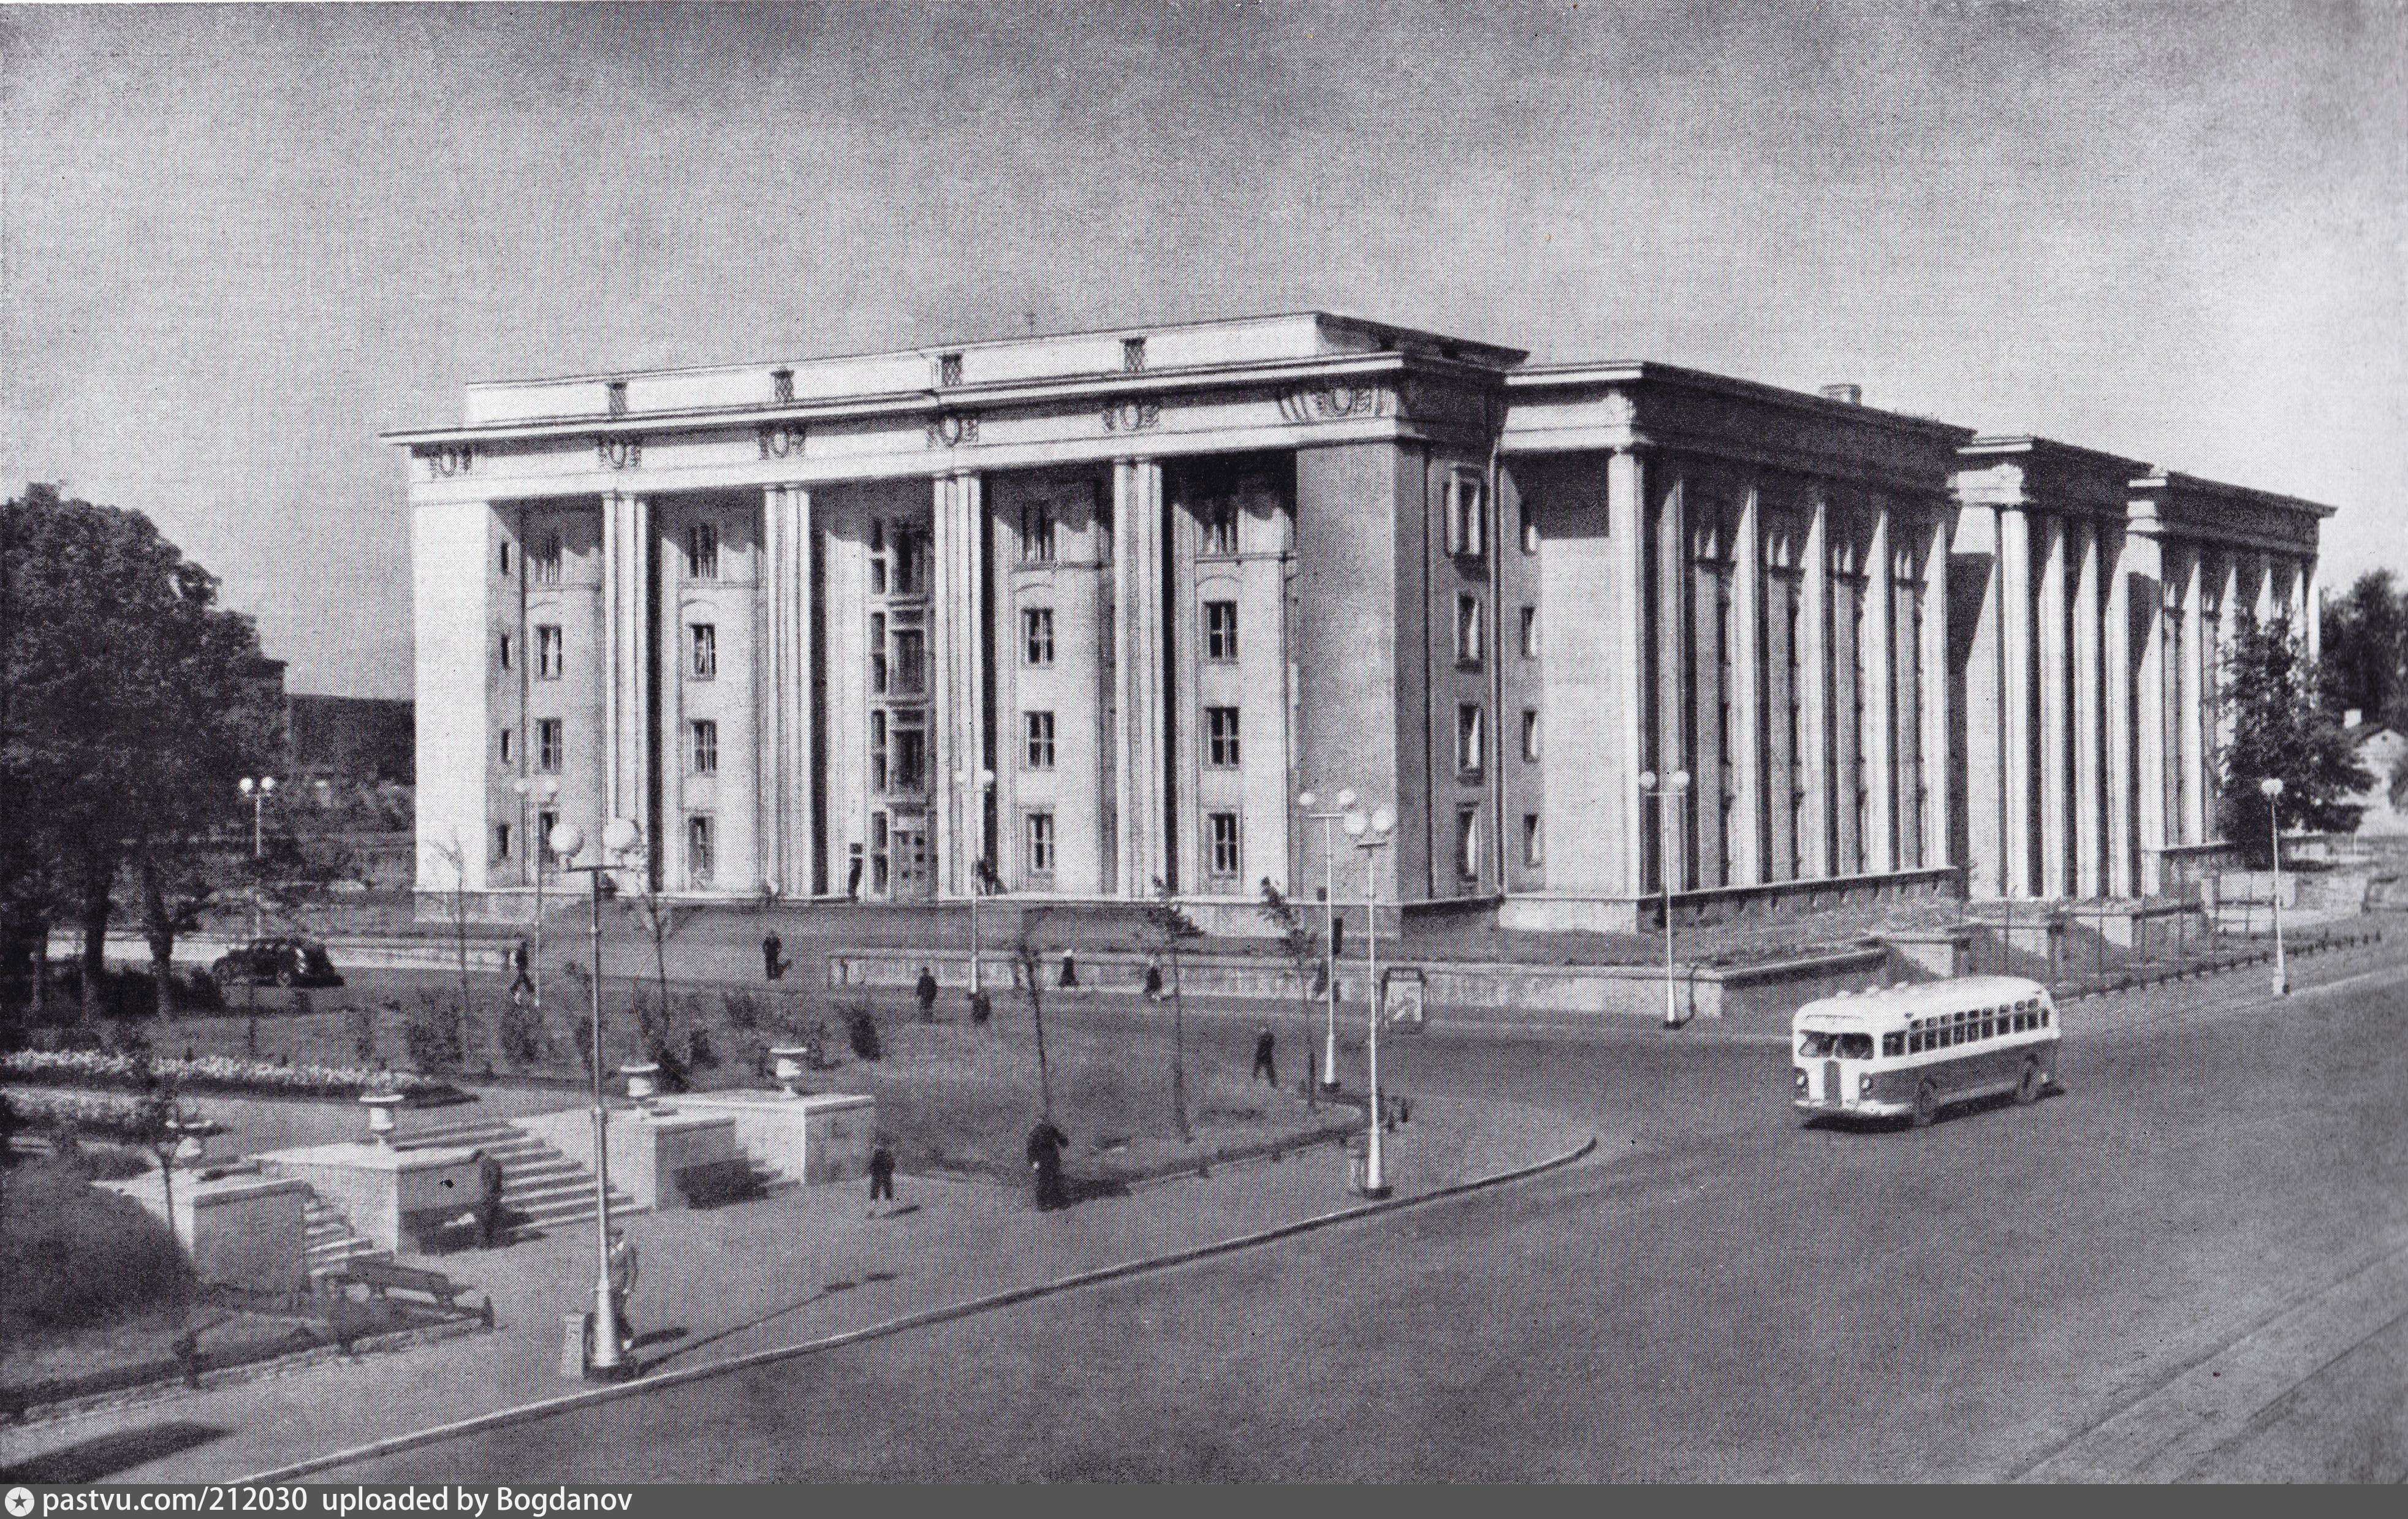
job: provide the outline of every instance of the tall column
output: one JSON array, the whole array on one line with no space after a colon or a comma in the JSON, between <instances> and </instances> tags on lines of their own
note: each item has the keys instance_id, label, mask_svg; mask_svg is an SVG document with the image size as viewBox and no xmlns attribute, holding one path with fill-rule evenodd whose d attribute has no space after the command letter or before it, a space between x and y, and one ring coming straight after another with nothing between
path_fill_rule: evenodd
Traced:
<instances>
[{"instance_id":1,"label":"tall column","mask_svg":"<svg viewBox=\"0 0 2408 1519\"><path fill-rule=\"evenodd\" d=\"M2074 767L2073 780L2074 841L2077 858L2072 890L2083 898L2097 898L2107 894L2104 866L2104 714L2102 710L2101 543L2097 523L2082 519L2071 524L2075 535L2072 654Z\"/></svg>"},{"instance_id":2,"label":"tall column","mask_svg":"<svg viewBox=\"0 0 2408 1519\"><path fill-rule=\"evenodd\" d=\"M1728 842L1731 882L1737 885L1755 885L1766 881L1765 844L1768 819L1762 766L1764 682L1759 657L1764 641L1763 551L1758 491L1748 491L1737 528L1732 599L1730 675L1735 686L1730 705L1732 732L1729 737L1736 796Z\"/></svg>"},{"instance_id":3,"label":"tall column","mask_svg":"<svg viewBox=\"0 0 2408 1519\"><path fill-rule=\"evenodd\" d=\"M1859 625L1859 658L1863 665L1865 698L1857 719L1862 724L1867 811L1864 854L1867 873L1884 873L1896 869L1895 818L1897 767L1895 683L1893 678L1894 567L1891 562L1891 511L1885 501L1875 507L1865 568L1865 601Z\"/></svg>"},{"instance_id":4,"label":"tall column","mask_svg":"<svg viewBox=\"0 0 2408 1519\"><path fill-rule=\"evenodd\" d=\"M1645 861L1650 856L1648 804L1638 789L1636 778L1648 767L1645 741L1647 697L1644 680L1648 618L1644 603L1644 508L1648 480L1647 459L1635 448L1619 448L1608 464L1608 532L1612 545L1612 586L1618 616L1617 637L1627 695L1616 717L1613 739L1627 781L1620 803L1624 846L1621 882L1623 892L1635 899L1646 894Z\"/></svg>"},{"instance_id":5,"label":"tall column","mask_svg":"<svg viewBox=\"0 0 2408 1519\"><path fill-rule=\"evenodd\" d=\"M2048 898L2070 896L2070 781L2068 761L2070 745L2068 619L2068 531L2065 520L2053 514L2043 520L2038 631L2041 751L2037 767L2041 784L2041 867L2035 891Z\"/></svg>"},{"instance_id":6,"label":"tall column","mask_svg":"<svg viewBox=\"0 0 2408 1519\"><path fill-rule=\"evenodd\" d=\"M1832 786L1830 706L1829 622L1831 599L1831 571L1828 540L1830 509L1828 499L1818 495L1813 502L1804 552L1799 637L1801 640L1799 722L1805 795L1799 844L1801 879L1828 878L1832 872L1831 826Z\"/></svg>"},{"instance_id":7,"label":"tall column","mask_svg":"<svg viewBox=\"0 0 2408 1519\"><path fill-rule=\"evenodd\" d=\"M801 485L772 485L764 493L763 682L759 709L758 846L764 881L790 897L811 893L811 842L818 821L811 814L810 642L810 570L811 520L810 489Z\"/></svg>"},{"instance_id":8,"label":"tall column","mask_svg":"<svg viewBox=\"0 0 2408 1519\"><path fill-rule=\"evenodd\" d=\"M2151 535L2135 535L2127 540L2132 558L2133 595L2143 601L2134 609L2143 633L2140 665L2138 757L2138 890L2143 894L2161 893L2165 884L2161 853L2168 845L2169 799L2166 794L2169 751L2175 736L2169 731L2167 652L2165 636L2170 555L2161 540Z\"/></svg>"},{"instance_id":9,"label":"tall column","mask_svg":"<svg viewBox=\"0 0 2408 1519\"><path fill-rule=\"evenodd\" d=\"M2205 767L2204 695L2214 673L2208 665L2203 634L2203 555L2195 551L2187 555L2183 608L2185 665L2181 756L2186 801L2182 842L2200 843L2209 840L2212 812L2208 800L2212 783Z\"/></svg>"},{"instance_id":10,"label":"tall column","mask_svg":"<svg viewBox=\"0 0 2408 1519\"><path fill-rule=\"evenodd\" d=\"M943 893L965 897L976 890L976 865L985 854L984 794L977 777L986 763L982 617L984 580L982 481L974 472L939 476L933 483L934 640L938 662L934 720L939 735L930 781L942 799L937 810L937 848Z\"/></svg>"},{"instance_id":11,"label":"tall column","mask_svg":"<svg viewBox=\"0 0 2408 1519\"><path fill-rule=\"evenodd\" d=\"M2307 656L2313 666L2321 663L2321 626L2325 601L2323 585L2318 575L2317 562L2312 557L2301 561L2300 570L2301 616L2304 621Z\"/></svg>"},{"instance_id":12,"label":"tall column","mask_svg":"<svg viewBox=\"0 0 2408 1519\"><path fill-rule=\"evenodd\" d=\"M2031 594L2031 529L2028 512L2017 506L1999 510L1999 566L2002 702L2000 715L2000 773L2003 799L2001 889L2006 896L2030 896L2036 890L2031 871L2033 834L2033 724Z\"/></svg>"},{"instance_id":13,"label":"tall column","mask_svg":"<svg viewBox=\"0 0 2408 1519\"><path fill-rule=\"evenodd\" d=\"M2134 821L2133 783L2135 760L2133 654L2131 637L2132 604L2125 537L2121 530L2110 528L2100 533L2100 560L2105 579L2104 614L2106 830L2105 893L2116 896L2133 896L2141 890Z\"/></svg>"},{"instance_id":14,"label":"tall column","mask_svg":"<svg viewBox=\"0 0 2408 1519\"><path fill-rule=\"evenodd\" d=\"M655 824L650 804L652 783L650 768L648 666L651 616L647 599L652 552L649 503L641 497L615 493L603 496L603 552L609 667L605 714L606 767L602 816L595 820L597 858L599 828L612 818L636 823L650 834ZM619 872L623 887L641 887L635 872ZM679 659L683 652L674 646L662 651L664 659Z\"/></svg>"},{"instance_id":15,"label":"tall column","mask_svg":"<svg viewBox=\"0 0 2408 1519\"><path fill-rule=\"evenodd\" d=\"M1933 515L1923 563L1923 644L1918 661L1918 678L1922 684L1921 710L1923 714L1921 783L1924 788L1922 861L1927 868L1967 862L1952 860L1953 821L1952 778L1955 773L1950 663L1949 576L1953 510L1944 508Z\"/></svg>"},{"instance_id":16,"label":"tall column","mask_svg":"<svg viewBox=\"0 0 2408 1519\"><path fill-rule=\"evenodd\" d=\"M1168 879L1166 773L1167 743L1164 680L1166 656L1161 593L1165 548L1162 467L1156 460L1116 460L1113 480L1113 585L1117 727L1114 736L1119 891L1125 898L1150 896L1155 878Z\"/></svg>"},{"instance_id":17,"label":"tall column","mask_svg":"<svg viewBox=\"0 0 2408 1519\"><path fill-rule=\"evenodd\" d=\"M2262 626L2272 622L2280 608L2274 591L2274 562L2271 556L2259 553L2252 556L2256 576L2255 606L2257 621Z\"/></svg>"}]
</instances>

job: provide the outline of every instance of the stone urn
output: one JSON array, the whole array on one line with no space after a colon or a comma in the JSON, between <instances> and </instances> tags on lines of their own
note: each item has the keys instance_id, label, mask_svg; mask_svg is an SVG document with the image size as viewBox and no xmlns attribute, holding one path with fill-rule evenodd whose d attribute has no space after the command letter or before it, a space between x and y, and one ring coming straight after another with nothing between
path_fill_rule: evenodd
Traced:
<instances>
[{"instance_id":1,"label":"stone urn","mask_svg":"<svg viewBox=\"0 0 2408 1519\"><path fill-rule=\"evenodd\" d=\"M179 1168L189 1169L197 1168L206 1157L208 1137L213 1130L212 1126L198 1119L185 1119L169 1123L167 1128L178 1137L172 1151L172 1162Z\"/></svg>"},{"instance_id":2,"label":"stone urn","mask_svg":"<svg viewBox=\"0 0 2408 1519\"><path fill-rule=\"evenodd\" d=\"M382 1147L392 1147L395 1129L395 1111L405 1099L400 1094L388 1092L370 1092L363 1095L358 1100L367 1111L367 1126L371 1141Z\"/></svg>"},{"instance_id":3,"label":"stone urn","mask_svg":"<svg viewBox=\"0 0 2408 1519\"><path fill-rule=\"evenodd\" d=\"M804 1077L809 1051L803 1045L770 1048L773 1077L790 1097L800 1097L798 1084Z\"/></svg>"},{"instance_id":4,"label":"stone urn","mask_svg":"<svg viewBox=\"0 0 2408 1519\"><path fill-rule=\"evenodd\" d=\"M627 1097L638 1106L650 1111L657 1096L660 1066L648 1062L623 1066L619 1071L624 1080Z\"/></svg>"}]
</instances>

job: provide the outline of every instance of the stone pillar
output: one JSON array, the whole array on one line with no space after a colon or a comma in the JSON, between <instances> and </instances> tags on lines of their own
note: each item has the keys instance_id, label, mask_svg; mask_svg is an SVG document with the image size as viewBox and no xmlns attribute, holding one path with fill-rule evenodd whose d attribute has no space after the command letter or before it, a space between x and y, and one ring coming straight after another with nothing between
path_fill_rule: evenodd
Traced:
<instances>
[{"instance_id":1,"label":"stone pillar","mask_svg":"<svg viewBox=\"0 0 2408 1519\"><path fill-rule=\"evenodd\" d=\"M2253 556L2256 578L2255 604L2257 620L2261 627L2271 623L2280 608L2274 593L2274 560L2270 556L2260 552Z\"/></svg>"},{"instance_id":2,"label":"stone pillar","mask_svg":"<svg viewBox=\"0 0 2408 1519\"><path fill-rule=\"evenodd\" d=\"M1156 878L1168 879L1167 741L1163 680L1166 657L1161 594L1165 548L1162 467L1156 460L1116 460L1113 480L1114 675L1117 685L1114 745L1118 892L1126 898L1151 896Z\"/></svg>"},{"instance_id":3,"label":"stone pillar","mask_svg":"<svg viewBox=\"0 0 2408 1519\"><path fill-rule=\"evenodd\" d=\"M2166 794L2170 747L2174 738L2166 723L2169 696L2165 631L2169 557L2161 539L2150 535L2135 535L2128 539L2134 595L2142 603L2133 609L2143 633L2139 660L2138 807L2137 832L2140 858L2135 862L2139 892L2145 895L2162 892L2165 883L2161 852L2168 845L2169 799Z\"/></svg>"},{"instance_id":4,"label":"stone pillar","mask_svg":"<svg viewBox=\"0 0 2408 1519\"><path fill-rule=\"evenodd\" d=\"M810 490L802 485L773 485L764 494L762 686L759 710L758 844L763 880L789 896L809 896L813 889L811 842L818 821L812 816L810 691L812 622L810 594L811 517Z\"/></svg>"},{"instance_id":5,"label":"stone pillar","mask_svg":"<svg viewBox=\"0 0 2408 1519\"><path fill-rule=\"evenodd\" d=\"M1684 767L1692 771L1690 787L1677 801L1660 800L1655 839L1659 852L1657 887L1668 881L1676 893L1692 886L1688 819L1701 791L1711 782L1690 752L1687 694L1693 653L1685 624L1691 580L1684 482L1674 478L1653 512L1656 596L1651 609L1656 648L1656 769L1659 779Z\"/></svg>"},{"instance_id":6,"label":"stone pillar","mask_svg":"<svg viewBox=\"0 0 2408 1519\"><path fill-rule=\"evenodd\" d=\"M605 718L606 767L602 815L595 820L593 851L598 859L600 828L612 819L624 819L652 831L648 722L650 717L646 675L651 616L646 595L653 551L649 503L641 497L615 493L603 496L603 549L609 668ZM682 659L686 651L674 645L681 631L672 629L672 645L660 651L665 661ZM635 872L619 872L621 886L641 889ZM647 839L656 850L661 841Z\"/></svg>"},{"instance_id":7,"label":"stone pillar","mask_svg":"<svg viewBox=\"0 0 2408 1519\"><path fill-rule=\"evenodd\" d=\"M2208 840L2213 811L2207 802L2212 783L2205 767L2204 696L2214 673L2207 661L2203 633L2203 555L2195 550L2186 556L2183 613L2185 662L2180 756L2185 779L2186 813L2181 821L2182 842L2196 844ZM2262 605L2264 579L2260 577L2260 596Z\"/></svg>"},{"instance_id":8,"label":"stone pillar","mask_svg":"<svg viewBox=\"0 0 2408 1519\"><path fill-rule=\"evenodd\" d=\"M2311 666L2320 665L2321 659L2321 623L2325 606L2324 587L2318 577L2317 562L2312 557L2301 561L2300 572L2301 615L2305 623L2305 636L2307 657Z\"/></svg>"},{"instance_id":9,"label":"stone pillar","mask_svg":"<svg viewBox=\"0 0 2408 1519\"><path fill-rule=\"evenodd\" d=\"M1924 789L1922 862L1927 868L1965 862L1951 860L1954 758L1950 664L1949 571L1954 510L1945 507L1933 515L1923 563L1923 636L1917 672L1922 687L1922 785Z\"/></svg>"},{"instance_id":10,"label":"stone pillar","mask_svg":"<svg viewBox=\"0 0 2408 1519\"><path fill-rule=\"evenodd\" d=\"M1803 685L1799 702L1800 741L1805 795L1799 844L1801 879L1828 878L1832 872L1831 824L1832 790L1829 641L1831 575L1828 538L1830 509L1828 499L1818 495L1813 502L1803 557L1800 676Z\"/></svg>"},{"instance_id":11,"label":"stone pillar","mask_svg":"<svg viewBox=\"0 0 2408 1519\"><path fill-rule=\"evenodd\" d=\"M1894 606L1894 567L1891 562L1891 512L1886 501L1875 506L1865 566L1865 601L1859 625L1859 657L1863 665L1865 698L1858 719L1862 724L1867 809L1864 856L1867 873L1886 873L1896 868L1896 692L1893 675Z\"/></svg>"},{"instance_id":12,"label":"stone pillar","mask_svg":"<svg viewBox=\"0 0 2408 1519\"><path fill-rule=\"evenodd\" d=\"M2043 520L2040 583L2037 673L2040 690L2040 752L2037 767L2041 788L2041 863L2035 894L2053 898L2071 895L2069 877L2071 806L2068 618L2069 534L2067 521L2053 514Z\"/></svg>"},{"instance_id":13,"label":"stone pillar","mask_svg":"<svg viewBox=\"0 0 2408 1519\"><path fill-rule=\"evenodd\" d=\"M2029 514L2018 506L1999 511L1999 580L2000 593L2002 686L2000 718L2000 780L2004 796L2001 882L2002 896L2031 896L2035 888L2031 871L2034 822L2032 811L2034 750L2033 726L2031 593L2031 534Z\"/></svg>"},{"instance_id":14,"label":"stone pillar","mask_svg":"<svg viewBox=\"0 0 2408 1519\"><path fill-rule=\"evenodd\" d=\"M1644 508L1648 479L1647 460L1636 448L1619 448L1608 464L1608 532L1613 546L1612 566L1622 665L1631 699L1622 702L1612 738L1628 782L1620 803L1624 849L1620 888L1633 899L1646 894L1645 861L1653 853L1647 842L1650 813L1635 780L1648 767L1644 738L1646 727L1645 653L1649 617L1644 599Z\"/></svg>"},{"instance_id":15,"label":"stone pillar","mask_svg":"<svg viewBox=\"0 0 2408 1519\"><path fill-rule=\"evenodd\" d=\"M976 473L961 472L935 478L933 509L933 642L936 660L933 720L937 730L930 777L939 797L936 824L939 890L950 896L968 896L976 890L976 864L985 856L984 794L978 776L986 764L982 611L984 576L982 481Z\"/></svg>"},{"instance_id":16,"label":"stone pillar","mask_svg":"<svg viewBox=\"0 0 2408 1519\"><path fill-rule=\"evenodd\" d=\"M2116 896L2135 896L2141 890L2134 826L2133 775L2135 761L2133 653L2130 626L2132 609L2123 532L2110 527L2100 534L2099 557L2104 578L2104 720L2105 894Z\"/></svg>"},{"instance_id":17,"label":"stone pillar","mask_svg":"<svg viewBox=\"0 0 2408 1519\"><path fill-rule=\"evenodd\" d=\"M2104 714L2102 709L2101 542L2097 523L2082 519L2071 523L2075 535L2072 654L2074 764L2073 768L2073 837L2076 853L2073 892L2082 898L2098 898L2108 893L2104 865Z\"/></svg>"},{"instance_id":18,"label":"stone pillar","mask_svg":"<svg viewBox=\"0 0 2408 1519\"><path fill-rule=\"evenodd\" d=\"M1738 885L1760 884L1767 879L1765 853L1768 822L1761 752L1763 748L1765 683L1759 662L1764 642L1763 550L1759 494L1751 488L1742 506L1736 536L1732 597L1730 672L1733 684L1729 745L1733 759L1735 801L1728 841L1731 883Z\"/></svg>"}]
</instances>

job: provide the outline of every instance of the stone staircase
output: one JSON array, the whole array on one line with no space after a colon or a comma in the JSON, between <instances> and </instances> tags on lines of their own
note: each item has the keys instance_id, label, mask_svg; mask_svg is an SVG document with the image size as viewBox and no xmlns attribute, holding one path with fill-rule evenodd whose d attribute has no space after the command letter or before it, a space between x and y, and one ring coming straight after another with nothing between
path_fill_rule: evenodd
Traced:
<instances>
[{"instance_id":1,"label":"stone staircase","mask_svg":"<svg viewBox=\"0 0 2408 1519\"><path fill-rule=\"evenodd\" d=\"M351 1259L387 1254L369 1240L355 1233L348 1218L311 1191L306 1193L304 1209L307 1268L313 1282L336 1270Z\"/></svg>"},{"instance_id":2,"label":"stone staircase","mask_svg":"<svg viewBox=\"0 0 2408 1519\"><path fill-rule=\"evenodd\" d=\"M529 1229L545 1231L593 1219L595 1214L594 1172L540 1139L499 1120L416 1131L397 1141L401 1149L454 1146L480 1148L501 1163L504 1179L504 1200L515 1231ZM644 1211L614 1184L609 1195L613 1215Z\"/></svg>"}]
</instances>

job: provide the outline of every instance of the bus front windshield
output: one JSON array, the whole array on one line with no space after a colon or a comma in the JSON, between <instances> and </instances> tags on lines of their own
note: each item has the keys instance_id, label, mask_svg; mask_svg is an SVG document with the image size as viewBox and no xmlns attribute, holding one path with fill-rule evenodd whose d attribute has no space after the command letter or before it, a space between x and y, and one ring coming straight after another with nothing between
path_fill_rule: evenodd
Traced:
<instances>
[{"instance_id":1,"label":"bus front windshield","mask_svg":"<svg viewBox=\"0 0 2408 1519\"><path fill-rule=\"evenodd\" d=\"M1813 1058L1833 1057L1850 1059L1866 1059L1873 1056L1873 1042L1870 1035L1864 1033L1834 1033L1810 1030L1801 1033L1799 1050L1801 1055Z\"/></svg>"}]
</instances>

